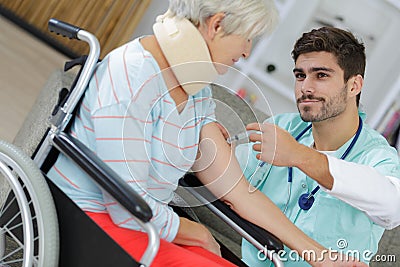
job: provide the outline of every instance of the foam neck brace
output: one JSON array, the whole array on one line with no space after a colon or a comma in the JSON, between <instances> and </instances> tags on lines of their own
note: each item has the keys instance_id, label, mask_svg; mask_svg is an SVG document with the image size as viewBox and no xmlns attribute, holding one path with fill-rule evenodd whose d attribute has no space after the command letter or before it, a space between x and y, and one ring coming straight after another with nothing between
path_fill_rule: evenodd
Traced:
<instances>
[{"instance_id":1,"label":"foam neck brace","mask_svg":"<svg viewBox=\"0 0 400 267\"><path fill-rule=\"evenodd\" d=\"M210 83L217 77L218 73L213 63L206 43L199 31L189 20L182 18L171 17L169 11L165 14L158 17L153 27L154 34L175 76L180 84L187 94L194 95Z\"/></svg>"}]
</instances>

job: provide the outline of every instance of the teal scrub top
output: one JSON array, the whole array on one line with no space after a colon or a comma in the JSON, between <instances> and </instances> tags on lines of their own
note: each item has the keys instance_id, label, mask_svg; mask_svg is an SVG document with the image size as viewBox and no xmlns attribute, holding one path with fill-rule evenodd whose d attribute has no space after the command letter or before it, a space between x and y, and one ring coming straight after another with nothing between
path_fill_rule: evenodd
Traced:
<instances>
[{"instance_id":1,"label":"teal scrub top","mask_svg":"<svg viewBox=\"0 0 400 267\"><path fill-rule=\"evenodd\" d=\"M296 168L293 168L293 178L291 188L291 196L289 200L288 167L277 167L266 163L255 172L260 162L255 157L256 153L252 148L252 144L243 144L236 147L236 154L245 176L251 184L265 194L283 211L287 205L285 215L298 227L310 237L329 249L358 257L365 262L369 262L378 249L378 243L382 236L384 228L376 224L363 212L321 190L316 193L314 205L307 211L301 210L298 204L299 196L305 193L310 193L318 184ZM396 150L388 144L386 140L377 132L364 123L359 138L351 151L344 160L371 166L383 175L388 176L400 177L399 157ZM294 114L281 114L266 121L273 123L288 131L295 137L309 125L301 119L298 113ZM274 265L252 245L247 241L243 239L242 244L242 257L244 262L253 267ZM286 247L281 257L286 266L311 266ZM310 147L314 142L311 129L300 138L299 142ZM351 142L352 138L332 155L340 158ZM366 117L360 113L361 117Z\"/></svg>"}]
</instances>

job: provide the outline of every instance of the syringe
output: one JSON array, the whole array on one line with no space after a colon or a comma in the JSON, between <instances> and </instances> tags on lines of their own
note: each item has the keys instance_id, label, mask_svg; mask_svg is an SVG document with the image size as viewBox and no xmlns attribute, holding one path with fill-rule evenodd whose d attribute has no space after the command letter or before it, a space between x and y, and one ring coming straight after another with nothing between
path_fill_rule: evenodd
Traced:
<instances>
[{"instance_id":1,"label":"syringe","mask_svg":"<svg viewBox=\"0 0 400 267\"><path fill-rule=\"evenodd\" d=\"M257 133L257 131L251 130L243 132L242 132L226 139L229 144L233 144L231 143L236 142L244 139L248 139L250 134L253 133ZM257 169L258 168L260 168L264 166L266 162L261 161L258 165ZM254 174L253 172L253 174L252 177Z\"/></svg>"},{"instance_id":2,"label":"syringe","mask_svg":"<svg viewBox=\"0 0 400 267\"><path fill-rule=\"evenodd\" d=\"M251 130L249 131L241 132L241 133L234 135L228 138L227 139L228 144L233 144L231 143L236 142L244 139L248 139L250 134L255 132L257 131Z\"/></svg>"}]
</instances>

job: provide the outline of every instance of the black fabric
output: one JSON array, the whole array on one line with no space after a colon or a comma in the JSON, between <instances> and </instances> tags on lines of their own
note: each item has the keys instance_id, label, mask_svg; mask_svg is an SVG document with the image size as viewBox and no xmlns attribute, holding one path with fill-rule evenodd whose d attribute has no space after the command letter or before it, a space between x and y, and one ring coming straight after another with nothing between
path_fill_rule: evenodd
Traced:
<instances>
[{"instance_id":1,"label":"black fabric","mask_svg":"<svg viewBox=\"0 0 400 267\"><path fill-rule=\"evenodd\" d=\"M60 250L59 267L89 267L94 266L98 267L121 266L141 266L129 255L110 237L94 222L56 186L48 179L47 180L55 202L59 225L60 241Z\"/></svg>"}]
</instances>

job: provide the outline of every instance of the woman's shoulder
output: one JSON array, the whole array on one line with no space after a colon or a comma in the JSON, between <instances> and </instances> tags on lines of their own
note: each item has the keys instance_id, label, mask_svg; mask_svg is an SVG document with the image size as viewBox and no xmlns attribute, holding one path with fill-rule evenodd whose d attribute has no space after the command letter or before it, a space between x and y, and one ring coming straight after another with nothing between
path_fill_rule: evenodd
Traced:
<instances>
[{"instance_id":1,"label":"woman's shoulder","mask_svg":"<svg viewBox=\"0 0 400 267\"><path fill-rule=\"evenodd\" d=\"M131 100L140 99L141 102L152 101L155 97L155 95L159 95L163 84L156 78L162 75L155 75L160 72L153 56L140 45L140 38L137 38L111 51L98 65L95 71L94 76L90 84L91 93L93 101L93 105L99 108L124 102L130 102ZM102 104L95 104L99 102Z\"/></svg>"}]
</instances>

